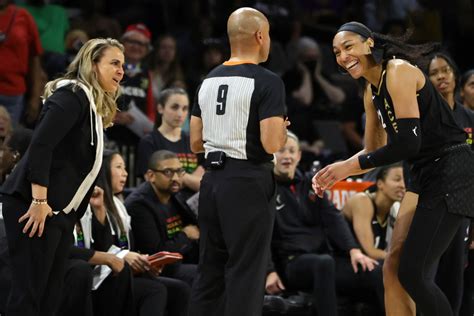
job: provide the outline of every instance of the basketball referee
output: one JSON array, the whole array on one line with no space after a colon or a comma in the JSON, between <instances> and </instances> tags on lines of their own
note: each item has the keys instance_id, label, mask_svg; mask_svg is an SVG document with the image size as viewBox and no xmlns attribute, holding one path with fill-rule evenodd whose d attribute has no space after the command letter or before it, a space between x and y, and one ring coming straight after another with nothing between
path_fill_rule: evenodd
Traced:
<instances>
[{"instance_id":1,"label":"basketball referee","mask_svg":"<svg viewBox=\"0 0 474 316\"><path fill-rule=\"evenodd\" d=\"M278 76L257 64L267 60L270 46L269 25L267 18L260 12L251 8L240 8L233 12L228 19L227 29L231 50L231 58L210 72L203 81L196 95L191 120L191 149L195 152L205 152L207 169L201 183L199 200L200 258L197 277L193 289L189 315L224 316L261 316L263 301L265 275L274 218L274 205L275 185L273 175L273 154L286 143L286 128L289 122L285 120L285 105L284 84Z\"/></svg>"}]
</instances>

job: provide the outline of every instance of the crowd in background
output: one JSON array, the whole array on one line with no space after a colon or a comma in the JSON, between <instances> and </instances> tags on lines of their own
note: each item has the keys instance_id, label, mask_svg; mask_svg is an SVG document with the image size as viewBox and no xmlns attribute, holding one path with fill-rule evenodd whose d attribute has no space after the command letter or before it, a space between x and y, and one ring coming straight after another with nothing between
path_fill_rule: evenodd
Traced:
<instances>
[{"instance_id":1,"label":"crowd in background","mask_svg":"<svg viewBox=\"0 0 474 316\"><path fill-rule=\"evenodd\" d=\"M21 23L28 37L13 48L5 44L0 50L3 62L0 68L4 82L0 88L0 104L13 108L12 120L33 128L41 105L40 97L43 84L63 72L79 48L88 38L109 37L120 39L126 47L126 75L123 85L122 113L117 115L114 126L107 133L111 140L118 140L131 172L129 186L135 186L137 178L141 178L134 161L128 163L128 156L136 158L139 139L152 129L152 123L139 126L140 131L125 128L134 119L124 111L130 109L130 101L155 124L159 124L155 109L161 90L172 87L184 88L189 96L191 109L194 94L201 80L210 69L224 61L229 55L225 31L226 16L235 8L241 6L252 6L263 12L270 20L272 39L270 59L263 65L282 76L286 84L288 115L293 123L291 128L302 141L303 156L302 167L307 169L311 161L317 159L326 163L352 154L362 148L363 118L361 87L339 71L332 55L331 38L337 26L348 20L358 20L370 27L372 31L400 35L409 29L413 32L410 42L438 41L453 56L462 73L470 68L470 57L462 46L471 36L474 25L471 18L473 10L469 1L456 1L448 6L442 1L409 0L405 1L284 1L144 1L130 3L105 1L13 1L30 14L18 9L18 16L12 19L13 14L3 14L0 19L2 25ZM16 26L12 30L20 34Z\"/></svg>"}]
</instances>

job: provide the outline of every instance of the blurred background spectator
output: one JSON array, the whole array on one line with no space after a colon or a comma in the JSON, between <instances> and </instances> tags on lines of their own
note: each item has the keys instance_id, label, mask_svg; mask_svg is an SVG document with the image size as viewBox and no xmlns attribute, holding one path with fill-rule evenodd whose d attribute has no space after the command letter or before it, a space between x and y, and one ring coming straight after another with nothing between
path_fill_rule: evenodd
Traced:
<instances>
[{"instance_id":1,"label":"blurred background spectator","mask_svg":"<svg viewBox=\"0 0 474 316\"><path fill-rule=\"evenodd\" d=\"M45 76L41 66L40 56L43 52L38 32L37 26L32 16L25 9L18 7L9 0L0 0L0 60L3 60L0 64L0 104L4 105L10 113L13 124L16 125L22 120L22 114L26 115L23 123L32 125L38 116L40 108L40 96L45 83Z\"/></svg>"},{"instance_id":2,"label":"blurred background spectator","mask_svg":"<svg viewBox=\"0 0 474 316\"><path fill-rule=\"evenodd\" d=\"M177 87L185 88L185 78L177 50L177 43L175 37L170 34L165 34L158 38L155 43L155 49L150 58L150 68L151 72L153 96L158 99L160 92L166 88Z\"/></svg>"},{"instance_id":3,"label":"blurred background spectator","mask_svg":"<svg viewBox=\"0 0 474 316\"><path fill-rule=\"evenodd\" d=\"M146 25L142 23L128 25L120 40L124 46L124 50L125 62L124 67L125 73L121 85L122 94L117 101L119 109L114 119L114 125L106 131L108 138L115 142L126 162L126 166L130 173L128 185L135 186L135 170L134 163L137 152L137 147L140 139L149 133L152 129L156 111L155 106L155 102L152 93L152 89L150 73L147 66L144 62L146 57L152 50L151 41L152 35Z\"/></svg>"}]
</instances>

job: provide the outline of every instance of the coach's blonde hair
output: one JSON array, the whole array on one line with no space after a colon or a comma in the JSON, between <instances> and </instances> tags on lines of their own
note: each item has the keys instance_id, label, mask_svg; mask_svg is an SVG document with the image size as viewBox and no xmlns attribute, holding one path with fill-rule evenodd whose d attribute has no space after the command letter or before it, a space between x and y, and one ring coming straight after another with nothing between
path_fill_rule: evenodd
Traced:
<instances>
[{"instance_id":1,"label":"coach's blonde hair","mask_svg":"<svg viewBox=\"0 0 474 316\"><path fill-rule=\"evenodd\" d=\"M90 90L94 99L98 113L102 118L104 127L112 126L112 121L116 113L116 101L120 93L120 88L114 93L106 92L102 89L99 83L96 71L94 69L94 65L98 63L103 56L106 49L112 47L117 47L123 52L124 50L123 45L115 39L109 38L96 38L88 41L83 45L74 59L68 67L66 74L62 77L49 82L46 84L43 98L48 98L54 91L58 82L64 79L77 80L86 85Z\"/></svg>"}]
</instances>

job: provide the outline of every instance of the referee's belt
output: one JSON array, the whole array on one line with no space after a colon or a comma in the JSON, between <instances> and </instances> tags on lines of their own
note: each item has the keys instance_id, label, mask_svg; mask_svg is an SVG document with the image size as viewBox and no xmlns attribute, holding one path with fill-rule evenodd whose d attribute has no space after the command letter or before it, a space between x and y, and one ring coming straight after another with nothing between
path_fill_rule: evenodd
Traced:
<instances>
[{"instance_id":1,"label":"referee's belt","mask_svg":"<svg viewBox=\"0 0 474 316\"><path fill-rule=\"evenodd\" d=\"M208 153L204 164L205 168L210 169L216 170L217 169L221 169L225 166L226 160L231 158L227 157L225 152L221 151L213 151Z\"/></svg>"},{"instance_id":2,"label":"referee's belt","mask_svg":"<svg viewBox=\"0 0 474 316\"><path fill-rule=\"evenodd\" d=\"M225 165L230 163L236 165L251 165L260 167L273 169L274 165L271 161L262 162L258 161L254 161L245 159L240 159L234 158L227 156L225 152L221 151L213 151L208 153L205 161L204 166L206 169L215 170L222 169Z\"/></svg>"}]
</instances>

